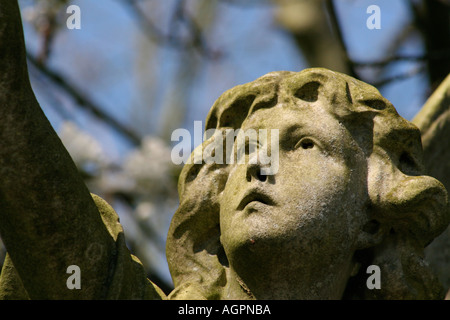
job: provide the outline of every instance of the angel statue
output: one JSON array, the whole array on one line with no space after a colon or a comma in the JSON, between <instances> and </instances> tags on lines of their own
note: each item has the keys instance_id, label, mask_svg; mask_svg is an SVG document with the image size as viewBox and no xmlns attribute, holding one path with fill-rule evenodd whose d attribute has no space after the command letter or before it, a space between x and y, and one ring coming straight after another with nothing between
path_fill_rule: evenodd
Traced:
<instances>
[{"instance_id":1,"label":"angel statue","mask_svg":"<svg viewBox=\"0 0 450 320\"><path fill-rule=\"evenodd\" d=\"M166 254L175 289L168 296L147 277L141 262L127 248L123 229L115 212L104 200L88 191L74 163L40 108L29 83L20 14L17 1L0 1L0 232L7 254L0 277L0 298L5 299L373 299L443 299L447 289L426 259L425 248L447 228L450 220L447 191L441 182L429 175L423 162L422 134L417 126L401 117L390 102L372 86L346 75L321 68L312 68L297 72L280 71L267 74L249 83L237 86L223 93L213 105L206 120L206 129L216 132L197 147L205 150L214 145L214 157L222 161L190 161L183 168L178 182L179 206L173 217L167 239ZM235 131L257 133L256 138L245 140L242 152L229 152L229 144L223 142ZM81 271L81 287L74 289L67 286L67 268L74 265ZM368 288L367 269L375 265L381 273L379 288ZM427 107L418 122L431 128L438 118ZM261 149L276 157L275 170L264 170L269 164L259 157ZM236 134L231 144L232 151L239 148Z\"/></svg>"}]
</instances>

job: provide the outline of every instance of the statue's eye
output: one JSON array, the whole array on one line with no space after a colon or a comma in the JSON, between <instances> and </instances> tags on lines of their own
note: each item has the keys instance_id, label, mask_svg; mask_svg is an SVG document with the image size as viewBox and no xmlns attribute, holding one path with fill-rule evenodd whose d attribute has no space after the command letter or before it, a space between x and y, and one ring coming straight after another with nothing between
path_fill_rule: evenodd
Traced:
<instances>
[{"instance_id":1,"label":"statue's eye","mask_svg":"<svg viewBox=\"0 0 450 320\"><path fill-rule=\"evenodd\" d=\"M315 144L313 140L309 138L304 138L297 142L297 143L294 148L295 149L301 148L302 149L310 149L314 148Z\"/></svg>"},{"instance_id":2,"label":"statue's eye","mask_svg":"<svg viewBox=\"0 0 450 320\"><path fill-rule=\"evenodd\" d=\"M384 110L387 106L385 102L381 100L377 99L372 99L374 100L364 100L363 103L373 109L380 110Z\"/></svg>"}]
</instances>

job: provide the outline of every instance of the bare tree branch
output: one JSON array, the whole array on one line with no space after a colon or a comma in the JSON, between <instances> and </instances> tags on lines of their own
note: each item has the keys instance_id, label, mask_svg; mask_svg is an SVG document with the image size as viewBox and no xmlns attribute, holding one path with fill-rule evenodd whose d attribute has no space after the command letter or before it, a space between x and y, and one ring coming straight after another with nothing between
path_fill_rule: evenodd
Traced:
<instances>
[{"instance_id":1,"label":"bare tree branch","mask_svg":"<svg viewBox=\"0 0 450 320\"><path fill-rule=\"evenodd\" d=\"M418 67L404 73L385 78L385 79L375 82L371 84L376 87L381 87L393 82L407 79L412 77L423 72L427 69L425 65Z\"/></svg>"},{"instance_id":2,"label":"bare tree branch","mask_svg":"<svg viewBox=\"0 0 450 320\"><path fill-rule=\"evenodd\" d=\"M426 62L430 60L444 60L450 58L450 50L444 50L439 52L432 52L427 54L419 55L401 55L393 56L384 60L371 62L352 61L353 66L357 68L362 68L366 67L373 68L381 68L386 66L394 62L398 62L402 61L403 62L407 61L416 62Z\"/></svg>"},{"instance_id":3,"label":"bare tree branch","mask_svg":"<svg viewBox=\"0 0 450 320\"><path fill-rule=\"evenodd\" d=\"M359 77L356 72L352 60L350 59L341 28L333 0L326 0L326 6L329 14L330 20L332 27L336 34L336 36L341 46L344 57L348 65L349 75L359 79Z\"/></svg>"},{"instance_id":4,"label":"bare tree branch","mask_svg":"<svg viewBox=\"0 0 450 320\"><path fill-rule=\"evenodd\" d=\"M414 16L414 22L418 29L422 34L425 44L425 48L429 54L436 52L446 52L450 51L450 4L448 1L424 0L418 5L413 1L409 1L411 10ZM427 60L428 68L428 75L430 82L431 89L434 90L450 72L450 55L447 54L446 56L440 59L431 59Z\"/></svg>"},{"instance_id":5,"label":"bare tree branch","mask_svg":"<svg viewBox=\"0 0 450 320\"><path fill-rule=\"evenodd\" d=\"M27 51L27 60L37 69L50 79L67 93L83 108L89 111L98 118L110 126L130 141L134 145L140 145L141 137L131 130L106 113L96 104L92 101L74 85L67 80L55 71L51 70Z\"/></svg>"},{"instance_id":6,"label":"bare tree branch","mask_svg":"<svg viewBox=\"0 0 450 320\"><path fill-rule=\"evenodd\" d=\"M138 22L146 36L153 42L180 50L190 49L194 49L199 52L202 56L212 60L217 59L222 56L222 53L218 50L211 49L204 37L203 31L194 20L187 12L184 7L184 1L180 0L176 7L175 16L186 25L190 33L190 38L186 39L174 34L166 34L156 26L150 18L143 13L136 0L129 0L121 2L128 7L138 20Z\"/></svg>"},{"instance_id":7,"label":"bare tree branch","mask_svg":"<svg viewBox=\"0 0 450 320\"><path fill-rule=\"evenodd\" d=\"M220 51L212 49L207 42L205 38L202 30L197 22L190 14L186 8L185 4L185 0L179 0L179 6L177 6L177 11L176 15L179 17L180 21L184 22L188 29L191 33L191 42L192 46L199 49L201 53L208 58L213 60L218 58L222 56L222 53Z\"/></svg>"}]
</instances>

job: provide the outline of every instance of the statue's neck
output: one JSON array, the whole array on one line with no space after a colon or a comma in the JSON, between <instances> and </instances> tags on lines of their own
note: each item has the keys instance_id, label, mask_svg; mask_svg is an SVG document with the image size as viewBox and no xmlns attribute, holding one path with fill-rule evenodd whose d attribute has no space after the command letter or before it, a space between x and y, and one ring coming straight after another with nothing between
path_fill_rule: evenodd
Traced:
<instances>
[{"instance_id":1,"label":"statue's neck","mask_svg":"<svg viewBox=\"0 0 450 320\"><path fill-rule=\"evenodd\" d=\"M330 273L325 270L321 276L316 279L311 275L302 274L300 270L294 270L290 271L282 268L277 268L280 270L271 270L271 272L260 273L261 276L248 279L242 278L233 270L229 269L227 273L227 285L224 291L223 299L240 300L251 300L255 299L262 300L300 300L311 299L315 300L320 299L341 299L348 279L348 272L334 273Z\"/></svg>"}]
</instances>

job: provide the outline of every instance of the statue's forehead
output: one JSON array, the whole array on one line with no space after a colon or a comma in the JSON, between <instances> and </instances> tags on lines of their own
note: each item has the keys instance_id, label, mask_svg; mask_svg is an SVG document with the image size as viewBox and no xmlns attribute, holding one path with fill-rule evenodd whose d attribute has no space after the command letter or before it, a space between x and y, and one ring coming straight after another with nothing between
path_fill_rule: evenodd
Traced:
<instances>
[{"instance_id":1,"label":"statue's forehead","mask_svg":"<svg viewBox=\"0 0 450 320\"><path fill-rule=\"evenodd\" d=\"M346 128L329 112L327 108L323 108L320 103L313 105L304 105L280 104L268 109L259 109L245 119L241 127L244 132L249 129L253 129L257 130L264 129L270 130L277 129L281 141L283 138L296 137L303 135L313 135L324 141L335 141L337 137L344 137Z\"/></svg>"},{"instance_id":2,"label":"statue's forehead","mask_svg":"<svg viewBox=\"0 0 450 320\"><path fill-rule=\"evenodd\" d=\"M244 120L248 118L258 109L272 108L280 104L315 105L320 102L323 108L327 108L329 112L342 119L357 113L371 109L374 104L377 109L384 109L384 106L389 106L389 102L382 97L376 88L343 74L320 68L314 68L296 72L276 72L270 73L252 82L235 87L226 92L219 98L211 109L206 122L206 128L232 128L236 129L242 126ZM376 101L381 101L382 108L378 108ZM390 107L385 109L394 109Z\"/></svg>"}]
</instances>

